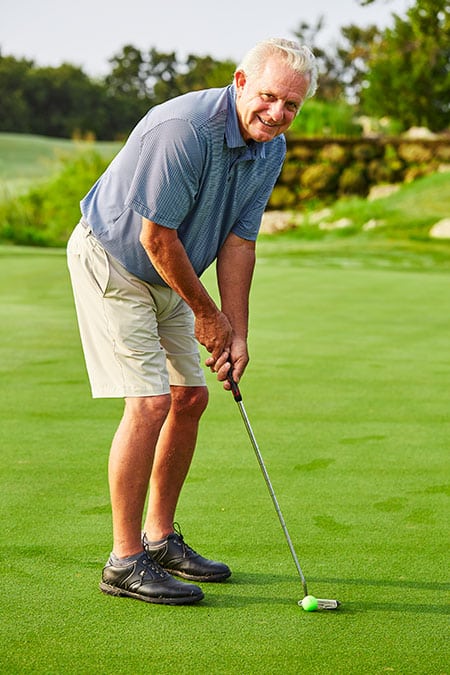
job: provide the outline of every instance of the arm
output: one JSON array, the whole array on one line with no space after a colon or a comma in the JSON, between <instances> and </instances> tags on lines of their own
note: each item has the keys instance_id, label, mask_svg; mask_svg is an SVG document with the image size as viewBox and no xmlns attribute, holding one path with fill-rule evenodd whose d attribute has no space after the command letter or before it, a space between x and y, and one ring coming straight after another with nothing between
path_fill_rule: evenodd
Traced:
<instances>
[{"instance_id":1,"label":"arm","mask_svg":"<svg viewBox=\"0 0 450 675\"><path fill-rule=\"evenodd\" d=\"M224 387L229 390L230 386L227 377L230 365L233 367L233 378L238 382L246 368L249 358L247 344L249 309L249 296L255 261L255 242L243 239L231 233L226 240L219 253L217 261L217 276L222 310L229 320L232 327L231 347L230 356L231 363L225 363L218 371L218 379L224 382Z\"/></svg>"},{"instance_id":2,"label":"arm","mask_svg":"<svg viewBox=\"0 0 450 675\"><path fill-rule=\"evenodd\" d=\"M195 317L195 334L200 343L212 354L209 360L213 366L220 356L224 361L228 356L231 345L231 325L224 313L220 311L197 276L179 239L176 231L159 225L143 217L140 241L155 268L163 279L192 309Z\"/></svg>"}]
</instances>

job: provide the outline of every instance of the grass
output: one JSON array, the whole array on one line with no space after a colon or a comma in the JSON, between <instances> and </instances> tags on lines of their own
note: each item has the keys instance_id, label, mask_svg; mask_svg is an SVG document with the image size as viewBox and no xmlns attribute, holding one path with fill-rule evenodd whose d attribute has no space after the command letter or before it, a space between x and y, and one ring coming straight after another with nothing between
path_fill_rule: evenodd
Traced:
<instances>
[{"instance_id":1,"label":"grass","mask_svg":"<svg viewBox=\"0 0 450 675\"><path fill-rule=\"evenodd\" d=\"M0 133L0 197L15 195L25 191L37 182L50 178L56 174L61 166L61 161L70 157L74 157L84 150L93 148L104 156L109 157L115 154L120 147L121 143L109 142L100 142L76 141L23 134L5 133Z\"/></svg>"},{"instance_id":2,"label":"grass","mask_svg":"<svg viewBox=\"0 0 450 675\"><path fill-rule=\"evenodd\" d=\"M277 256L271 243L262 240L252 297L251 330L251 363L242 386L244 401L312 593L342 600L339 612L306 614L297 605L302 588L235 404L208 373L211 401L202 425L196 456L180 502L178 517L189 542L203 552L227 561L233 569L232 581L204 587L206 598L198 607L161 607L103 596L97 589L100 571L111 547L110 513L106 475L107 451L121 411L120 401L90 400L64 258L62 251L0 247L0 371L2 464L0 553L3 573L0 633L0 671L7 673L132 673L144 669L149 672L233 674L448 673L448 498L449 383L448 336L450 325L449 270L404 265L375 268L361 257L338 265L330 258L298 256L298 242L285 240ZM213 274L207 273L206 282L213 289Z\"/></svg>"},{"instance_id":3,"label":"grass","mask_svg":"<svg viewBox=\"0 0 450 675\"><path fill-rule=\"evenodd\" d=\"M364 267L418 270L433 272L449 270L450 266L450 240L430 238L429 233L432 226L450 213L450 172L433 174L401 187L397 192L385 198L372 201L360 198L340 199L331 206L329 215L323 218L324 222L332 223L345 218L351 223L348 227L332 230L321 229L317 224L311 224L311 214L307 214L303 225L278 234L264 236L265 255L276 258L281 254L292 262L299 261L302 265L309 264L315 265L324 263L339 267ZM364 226L371 221L377 225L372 229L366 230Z\"/></svg>"}]
</instances>

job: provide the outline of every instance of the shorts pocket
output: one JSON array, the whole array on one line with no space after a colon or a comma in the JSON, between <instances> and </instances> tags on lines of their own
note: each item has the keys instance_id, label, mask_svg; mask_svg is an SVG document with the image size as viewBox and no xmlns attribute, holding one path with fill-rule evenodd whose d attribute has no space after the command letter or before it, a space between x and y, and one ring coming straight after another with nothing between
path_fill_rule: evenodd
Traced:
<instances>
[{"instance_id":1,"label":"shorts pocket","mask_svg":"<svg viewBox=\"0 0 450 675\"><path fill-rule=\"evenodd\" d=\"M86 236L86 242L89 252L89 256L87 260L90 275L103 296L107 291L110 278L110 265L107 253L91 233Z\"/></svg>"}]
</instances>

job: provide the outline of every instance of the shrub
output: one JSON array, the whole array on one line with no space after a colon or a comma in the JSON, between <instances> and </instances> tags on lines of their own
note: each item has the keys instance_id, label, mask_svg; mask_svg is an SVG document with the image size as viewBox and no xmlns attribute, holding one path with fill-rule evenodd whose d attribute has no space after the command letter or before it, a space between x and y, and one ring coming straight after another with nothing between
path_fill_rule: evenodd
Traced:
<instances>
[{"instance_id":1,"label":"shrub","mask_svg":"<svg viewBox=\"0 0 450 675\"><path fill-rule=\"evenodd\" d=\"M290 207L295 205L297 199L295 193L286 186L284 185L276 185L271 195L268 205L269 209L281 209Z\"/></svg>"},{"instance_id":2,"label":"shrub","mask_svg":"<svg viewBox=\"0 0 450 675\"><path fill-rule=\"evenodd\" d=\"M344 166L347 162L349 158L349 153L348 149L336 143L332 143L324 146L319 153L319 159L323 161L327 161L333 164Z\"/></svg>"},{"instance_id":3,"label":"shrub","mask_svg":"<svg viewBox=\"0 0 450 675\"><path fill-rule=\"evenodd\" d=\"M22 245L64 246L73 228L80 218L79 202L106 167L108 161L95 152L86 151L82 153L74 159L66 160L62 172L48 182L37 185L28 192L18 197L8 199L0 204L0 240Z\"/></svg>"},{"instance_id":4,"label":"shrub","mask_svg":"<svg viewBox=\"0 0 450 675\"><path fill-rule=\"evenodd\" d=\"M441 161L448 162L450 162L450 145L446 145L442 144L443 145L438 145L438 146L435 153L437 158Z\"/></svg>"},{"instance_id":5,"label":"shrub","mask_svg":"<svg viewBox=\"0 0 450 675\"><path fill-rule=\"evenodd\" d=\"M356 160L366 162L379 156L383 154L382 149L374 144L364 143L357 143L353 148L352 152L353 156Z\"/></svg>"},{"instance_id":6,"label":"shrub","mask_svg":"<svg viewBox=\"0 0 450 675\"><path fill-rule=\"evenodd\" d=\"M394 183L402 179L403 164L398 160L374 159L368 164L367 174L371 183L375 184L390 183Z\"/></svg>"},{"instance_id":7,"label":"shrub","mask_svg":"<svg viewBox=\"0 0 450 675\"><path fill-rule=\"evenodd\" d=\"M430 148L426 147L422 144L418 143L416 144L406 143L400 145L398 149L398 153L401 158L405 160L409 164L424 164L429 162L432 158L432 152Z\"/></svg>"},{"instance_id":8,"label":"shrub","mask_svg":"<svg viewBox=\"0 0 450 675\"><path fill-rule=\"evenodd\" d=\"M361 164L355 164L344 169L339 179L339 192L343 194L367 195L369 184L364 166Z\"/></svg>"},{"instance_id":9,"label":"shrub","mask_svg":"<svg viewBox=\"0 0 450 675\"><path fill-rule=\"evenodd\" d=\"M361 132L361 126L355 120L355 111L353 107L344 101L330 103L316 99L311 99L306 102L300 113L295 119L289 131L294 135L309 136L358 136Z\"/></svg>"},{"instance_id":10,"label":"shrub","mask_svg":"<svg viewBox=\"0 0 450 675\"><path fill-rule=\"evenodd\" d=\"M296 162L286 161L283 167L279 180L280 183L294 186L298 184L299 177L302 170L300 165Z\"/></svg>"},{"instance_id":11,"label":"shrub","mask_svg":"<svg viewBox=\"0 0 450 675\"><path fill-rule=\"evenodd\" d=\"M314 164L308 167L303 173L300 180L302 187L306 188L307 192L312 195L319 194L332 194L336 191L338 183L339 171L337 167L329 164L325 164Z\"/></svg>"},{"instance_id":12,"label":"shrub","mask_svg":"<svg viewBox=\"0 0 450 675\"><path fill-rule=\"evenodd\" d=\"M314 150L310 147L303 145L296 144L289 148L289 155L293 160L297 160L298 162L303 163L310 161L314 158Z\"/></svg>"}]
</instances>

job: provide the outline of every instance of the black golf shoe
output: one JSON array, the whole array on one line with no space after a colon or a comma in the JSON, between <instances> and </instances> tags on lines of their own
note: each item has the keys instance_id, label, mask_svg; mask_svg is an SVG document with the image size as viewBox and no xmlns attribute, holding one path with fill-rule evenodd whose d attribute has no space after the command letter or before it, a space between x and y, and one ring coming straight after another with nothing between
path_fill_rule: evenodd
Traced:
<instances>
[{"instance_id":1,"label":"black golf shoe","mask_svg":"<svg viewBox=\"0 0 450 675\"><path fill-rule=\"evenodd\" d=\"M143 552L137 559L128 565L124 566L115 565L110 558L103 570L100 590L109 595L130 597L150 603L172 605L185 605L192 604L202 599L204 595L200 588L192 584L181 582L175 579L151 558L147 553Z\"/></svg>"},{"instance_id":2,"label":"black golf shoe","mask_svg":"<svg viewBox=\"0 0 450 675\"><path fill-rule=\"evenodd\" d=\"M231 575L231 571L227 565L223 563L209 560L197 553L185 543L183 536L179 530L170 534L163 540L156 542L149 542L144 532L143 535L143 545L148 554L163 568L171 574L191 580L195 581L210 582L218 582L223 581Z\"/></svg>"}]
</instances>

